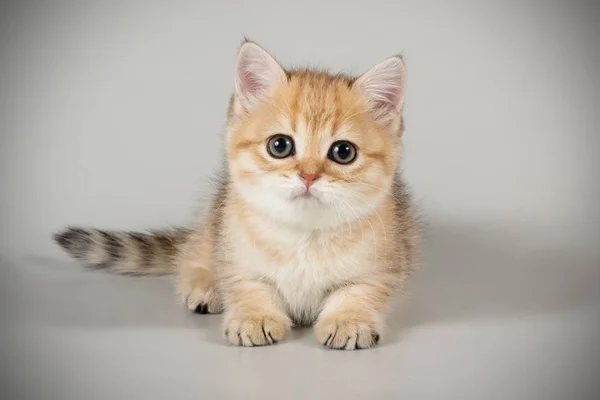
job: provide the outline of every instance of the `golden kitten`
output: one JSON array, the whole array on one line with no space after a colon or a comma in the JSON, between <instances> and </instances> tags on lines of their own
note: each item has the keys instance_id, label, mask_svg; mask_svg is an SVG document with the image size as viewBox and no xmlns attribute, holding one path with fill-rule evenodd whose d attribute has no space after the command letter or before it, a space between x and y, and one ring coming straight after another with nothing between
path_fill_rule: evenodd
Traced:
<instances>
[{"instance_id":1,"label":"golden kitten","mask_svg":"<svg viewBox=\"0 0 600 400\"><path fill-rule=\"evenodd\" d=\"M200 313L224 313L224 335L231 344L249 346L273 344L283 339L293 325L313 325L317 340L329 348L353 350L371 347L378 343L382 330L384 312L394 291L402 286L414 261L418 235L409 196L397 173L403 128L401 113L405 86L405 68L401 57L391 57L357 78L309 70L286 71L258 44L246 41L239 51L235 68L235 92L230 103L226 133L227 164L211 206L193 228L149 233L111 232L94 229L70 228L55 236L56 241L74 257L92 266L109 268L119 273L140 274L177 273L180 294L188 308Z\"/></svg>"}]
</instances>

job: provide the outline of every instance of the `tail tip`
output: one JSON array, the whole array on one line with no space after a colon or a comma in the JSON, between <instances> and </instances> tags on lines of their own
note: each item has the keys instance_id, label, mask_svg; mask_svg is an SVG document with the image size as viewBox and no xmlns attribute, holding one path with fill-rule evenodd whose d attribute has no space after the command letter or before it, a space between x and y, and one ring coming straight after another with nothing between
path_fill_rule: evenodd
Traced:
<instances>
[{"instance_id":1,"label":"tail tip","mask_svg":"<svg viewBox=\"0 0 600 400\"><path fill-rule=\"evenodd\" d=\"M66 251L74 256L79 256L86 252L92 242L91 233L87 230L77 227L68 227L62 231L53 234L53 240Z\"/></svg>"}]
</instances>

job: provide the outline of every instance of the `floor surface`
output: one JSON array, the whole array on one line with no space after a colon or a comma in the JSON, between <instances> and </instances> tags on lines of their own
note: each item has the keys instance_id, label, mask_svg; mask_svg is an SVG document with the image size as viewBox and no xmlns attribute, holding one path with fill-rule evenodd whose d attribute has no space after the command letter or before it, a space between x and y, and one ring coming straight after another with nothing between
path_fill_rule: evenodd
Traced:
<instances>
[{"instance_id":1,"label":"floor surface","mask_svg":"<svg viewBox=\"0 0 600 400\"><path fill-rule=\"evenodd\" d=\"M598 390L600 277L597 260L573 256L566 251L534 249L515 244L515 240L457 227L433 230L426 241L423 267L415 276L402 303L388 316L389 328L379 348L353 352L327 350L318 344L309 329L294 331L290 338L272 347L238 348L226 345L220 335L220 316L194 315L176 303L170 278L132 278L87 271L72 262L30 257L14 260L2 259L1 282L3 385L6 399L332 399L532 399L557 400L597 399Z\"/></svg>"}]
</instances>

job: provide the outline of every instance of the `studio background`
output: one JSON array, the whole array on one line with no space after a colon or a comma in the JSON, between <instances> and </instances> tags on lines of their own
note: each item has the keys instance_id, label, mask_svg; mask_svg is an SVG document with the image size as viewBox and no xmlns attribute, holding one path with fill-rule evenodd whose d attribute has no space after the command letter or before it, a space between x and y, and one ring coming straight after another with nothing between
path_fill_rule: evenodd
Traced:
<instances>
[{"instance_id":1,"label":"studio background","mask_svg":"<svg viewBox=\"0 0 600 400\"><path fill-rule=\"evenodd\" d=\"M0 7L0 388L4 398L84 399L157 398L305 398L594 399L600 391L596 376L600 366L600 167L597 156L600 149L600 4L593 1L485 1L481 2L353 1L221 1L166 2L118 1L4 1ZM402 52L407 65L403 170L428 225L421 266L403 303L390 314L388 335L379 349L351 353L324 351L307 329L268 349L239 349L226 346L220 336L219 317L191 315L177 303L169 279L117 277L87 272L68 259L51 241L51 234L69 224L133 230L171 226L189 222L210 190L209 178L220 164L222 136L237 50L245 34L266 48L285 66L315 66L358 75L388 56Z\"/></svg>"}]
</instances>

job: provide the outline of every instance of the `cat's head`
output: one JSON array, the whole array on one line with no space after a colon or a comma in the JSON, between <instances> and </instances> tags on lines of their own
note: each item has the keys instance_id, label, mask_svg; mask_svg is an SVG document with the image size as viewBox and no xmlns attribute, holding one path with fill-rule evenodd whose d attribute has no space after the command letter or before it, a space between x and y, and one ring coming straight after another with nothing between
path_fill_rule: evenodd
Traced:
<instances>
[{"instance_id":1,"label":"cat's head","mask_svg":"<svg viewBox=\"0 0 600 400\"><path fill-rule=\"evenodd\" d=\"M405 69L401 57L392 57L380 63L358 78L354 78L309 70L285 71L275 59L255 43L245 42L239 51L235 69L235 92L230 108L227 136L228 165L233 186L249 206L276 220L310 228L329 227L360 218L372 211L390 191L397 168L402 128L401 112L405 85Z\"/></svg>"}]
</instances>

